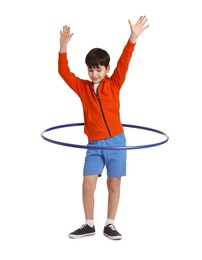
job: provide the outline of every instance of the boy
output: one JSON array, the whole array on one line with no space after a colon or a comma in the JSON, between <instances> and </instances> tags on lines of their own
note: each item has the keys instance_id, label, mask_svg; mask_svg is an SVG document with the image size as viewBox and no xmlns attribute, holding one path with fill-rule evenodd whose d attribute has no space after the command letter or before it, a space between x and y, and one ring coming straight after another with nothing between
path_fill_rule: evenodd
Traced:
<instances>
[{"instance_id":1,"label":"boy","mask_svg":"<svg viewBox=\"0 0 202 260\"><path fill-rule=\"evenodd\" d=\"M106 76L110 69L110 56L106 51L99 48L92 49L87 55L85 60L87 67L89 77L91 81L78 78L69 69L67 57L67 45L73 35L70 31L70 27L64 26L62 31L60 31L60 45L58 65L58 70L60 75L73 91L79 96L82 103L84 115L84 131L88 138L89 145L102 146L126 146L126 141L123 128L120 120L119 109L119 94L121 87L124 83L129 64L137 39L140 35L148 26L146 24L147 20L146 16L141 16L134 26L129 19L129 24L131 32L126 45L119 59L116 67L111 77ZM126 150L99 150L89 149L86 154L83 173L82 195L84 212L86 221L80 228L69 234L69 238L78 238L95 234L94 219L94 194L98 177L101 175L105 165L107 170L108 206L107 219L103 230L104 235L113 240L117 240L122 238L121 234L115 228L114 223L119 201L120 193L121 177L126 175Z\"/></svg>"}]
</instances>

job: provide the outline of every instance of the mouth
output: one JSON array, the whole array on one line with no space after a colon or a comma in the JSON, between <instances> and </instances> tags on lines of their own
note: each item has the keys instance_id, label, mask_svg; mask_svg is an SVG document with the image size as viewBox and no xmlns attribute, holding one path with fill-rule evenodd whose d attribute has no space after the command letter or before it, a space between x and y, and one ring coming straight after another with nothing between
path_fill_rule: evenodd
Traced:
<instances>
[{"instance_id":1,"label":"mouth","mask_svg":"<svg viewBox=\"0 0 202 260\"><path fill-rule=\"evenodd\" d=\"M91 80L95 83L99 83L99 79L93 79Z\"/></svg>"}]
</instances>

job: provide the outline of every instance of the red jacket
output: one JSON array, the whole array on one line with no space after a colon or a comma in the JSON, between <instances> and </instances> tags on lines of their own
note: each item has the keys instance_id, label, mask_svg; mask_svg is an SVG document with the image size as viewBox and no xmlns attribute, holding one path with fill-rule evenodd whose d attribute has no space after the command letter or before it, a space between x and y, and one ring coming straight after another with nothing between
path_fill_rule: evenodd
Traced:
<instances>
[{"instance_id":1,"label":"red jacket","mask_svg":"<svg viewBox=\"0 0 202 260\"><path fill-rule=\"evenodd\" d=\"M111 77L106 76L99 85L96 96L94 90L92 81L81 79L75 76L75 74L71 72L69 67L66 53L59 53L58 68L59 74L74 92L79 96L82 103L84 115L84 131L87 136L89 141L104 139L114 136L123 132L124 131L120 120L120 116L119 109L120 107L119 94L121 87L124 83L129 64L135 45L129 41L128 41L119 59L116 67Z\"/></svg>"}]
</instances>

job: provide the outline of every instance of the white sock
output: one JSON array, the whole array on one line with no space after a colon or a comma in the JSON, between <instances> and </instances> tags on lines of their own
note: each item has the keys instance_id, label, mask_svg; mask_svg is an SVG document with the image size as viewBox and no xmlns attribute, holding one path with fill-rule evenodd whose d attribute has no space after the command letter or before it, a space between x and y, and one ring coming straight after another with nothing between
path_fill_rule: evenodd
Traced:
<instances>
[{"instance_id":1,"label":"white sock","mask_svg":"<svg viewBox=\"0 0 202 260\"><path fill-rule=\"evenodd\" d=\"M108 218L105 223L105 227L106 226L109 224L114 224L114 219L110 219Z\"/></svg>"},{"instance_id":2,"label":"white sock","mask_svg":"<svg viewBox=\"0 0 202 260\"><path fill-rule=\"evenodd\" d=\"M93 220L87 219L85 223L91 227L95 226L94 225L94 220L92 219Z\"/></svg>"}]
</instances>

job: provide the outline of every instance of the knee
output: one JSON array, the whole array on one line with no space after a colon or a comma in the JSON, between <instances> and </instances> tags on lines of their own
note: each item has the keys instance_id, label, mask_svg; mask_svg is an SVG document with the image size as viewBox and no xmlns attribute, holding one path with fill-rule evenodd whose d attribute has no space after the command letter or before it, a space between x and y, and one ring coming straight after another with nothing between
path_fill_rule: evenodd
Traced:
<instances>
[{"instance_id":1,"label":"knee","mask_svg":"<svg viewBox=\"0 0 202 260\"><path fill-rule=\"evenodd\" d=\"M96 186L96 183L91 181L87 179L84 179L83 182L82 188L84 193L93 194L95 190Z\"/></svg>"},{"instance_id":2,"label":"knee","mask_svg":"<svg viewBox=\"0 0 202 260\"><path fill-rule=\"evenodd\" d=\"M107 183L108 191L111 192L116 192L120 190L121 178L109 178L107 179Z\"/></svg>"}]
</instances>

